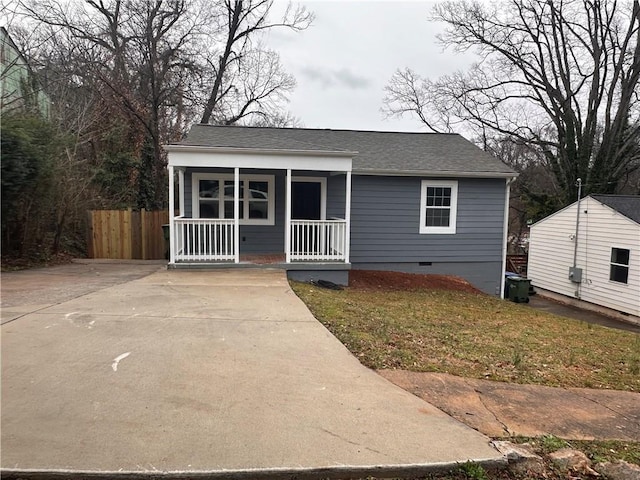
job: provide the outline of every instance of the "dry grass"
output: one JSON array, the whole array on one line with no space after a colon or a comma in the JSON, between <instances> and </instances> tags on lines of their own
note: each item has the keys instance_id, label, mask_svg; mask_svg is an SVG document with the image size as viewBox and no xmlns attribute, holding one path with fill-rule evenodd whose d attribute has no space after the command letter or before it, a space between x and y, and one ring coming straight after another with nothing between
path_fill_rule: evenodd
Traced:
<instances>
[{"instance_id":1,"label":"dry grass","mask_svg":"<svg viewBox=\"0 0 640 480\"><path fill-rule=\"evenodd\" d=\"M393 368L421 371L445 372L459 376L527 384L640 391L640 335L619 331L549 314L482 294L456 291L420 289L405 291L366 290L351 288L340 291L327 290L306 284L291 282L292 287L319 320L367 366L374 369Z\"/></svg>"}]
</instances>

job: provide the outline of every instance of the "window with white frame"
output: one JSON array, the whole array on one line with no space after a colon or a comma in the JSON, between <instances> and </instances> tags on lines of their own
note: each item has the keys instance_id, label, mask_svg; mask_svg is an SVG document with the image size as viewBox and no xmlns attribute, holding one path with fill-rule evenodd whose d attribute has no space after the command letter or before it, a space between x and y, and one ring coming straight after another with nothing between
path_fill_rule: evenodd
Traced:
<instances>
[{"instance_id":1,"label":"window with white frame","mask_svg":"<svg viewBox=\"0 0 640 480\"><path fill-rule=\"evenodd\" d=\"M424 234L456 234L457 205L458 185L457 181L449 181L423 180L421 188L420 227L419 233Z\"/></svg>"},{"instance_id":2,"label":"window with white frame","mask_svg":"<svg viewBox=\"0 0 640 480\"><path fill-rule=\"evenodd\" d=\"M611 248L610 276L610 280L616 282L627 284L628 282L629 265L630 253L630 249L618 248Z\"/></svg>"},{"instance_id":3,"label":"window with white frame","mask_svg":"<svg viewBox=\"0 0 640 480\"><path fill-rule=\"evenodd\" d=\"M193 218L200 218L234 219L234 204L235 184L233 175L221 175L198 173L194 173L192 177L193 190L192 194L193 206ZM239 185L239 216L241 224L274 225L275 198L274 175L255 175L247 176L241 175Z\"/></svg>"}]
</instances>

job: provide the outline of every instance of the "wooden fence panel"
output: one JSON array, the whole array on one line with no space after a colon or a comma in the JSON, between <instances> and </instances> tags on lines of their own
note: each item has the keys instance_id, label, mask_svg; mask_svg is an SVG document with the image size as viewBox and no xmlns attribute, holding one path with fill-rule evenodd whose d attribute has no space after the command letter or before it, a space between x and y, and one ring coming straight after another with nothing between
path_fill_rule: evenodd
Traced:
<instances>
[{"instance_id":1,"label":"wooden fence panel","mask_svg":"<svg viewBox=\"0 0 640 480\"><path fill-rule=\"evenodd\" d=\"M89 212L88 254L92 258L127 259L165 259L165 246L162 225L167 224L169 219L167 211L134 211L130 210L98 210Z\"/></svg>"},{"instance_id":2,"label":"wooden fence panel","mask_svg":"<svg viewBox=\"0 0 640 480\"><path fill-rule=\"evenodd\" d=\"M133 259L145 259L142 255L142 227L141 223L142 219L142 215L140 211L133 211L131 221L131 240L132 246L131 251L131 255Z\"/></svg>"},{"instance_id":3,"label":"wooden fence panel","mask_svg":"<svg viewBox=\"0 0 640 480\"><path fill-rule=\"evenodd\" d=\"M148 211L141 210L142 240L142 258L147 259L165 259L165 244L162 226L169 223L169 218L168 211Z\"/></svg>"}]
</instances>

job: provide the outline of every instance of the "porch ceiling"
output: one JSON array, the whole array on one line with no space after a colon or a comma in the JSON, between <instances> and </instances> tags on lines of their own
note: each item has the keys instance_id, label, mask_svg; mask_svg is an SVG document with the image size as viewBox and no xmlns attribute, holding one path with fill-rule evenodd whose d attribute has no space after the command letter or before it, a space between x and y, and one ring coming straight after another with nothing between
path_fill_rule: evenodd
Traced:
<instances>
[{"instance_id":1,"label":"porch ceiling","mask_svg":"<svg viewBox=\"0 0 640 480\"><path fill-rule=\"evenodd\" d=\"M167 145L166 149L168 153L168 165L174 167L207 167L253 169L284 169L316 171L320 170L350 172L352 168L352 159L356 152L340 151L320 151L310 150L306 151L286 150L234 149L225 148L177 145Z\"/></svg>"}]
</instances>

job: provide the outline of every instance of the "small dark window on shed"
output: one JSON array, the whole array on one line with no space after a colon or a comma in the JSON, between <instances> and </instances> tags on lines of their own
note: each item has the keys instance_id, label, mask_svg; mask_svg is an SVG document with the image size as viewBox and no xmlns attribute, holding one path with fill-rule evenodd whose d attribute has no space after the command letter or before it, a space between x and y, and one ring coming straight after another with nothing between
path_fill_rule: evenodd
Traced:
<instances>
[{"instance_id":1,"label":"small dark window on shed","mask_svg":"<svg viewBox=\"0 0 640 480\"><path fill-rule=\"evenodd\" d=\"M628 280L630 249L612 248L611 251L610 278L611 281L627 284Z\"/></svg>"}]
</instances>

